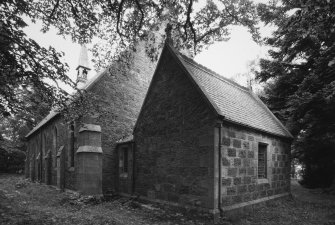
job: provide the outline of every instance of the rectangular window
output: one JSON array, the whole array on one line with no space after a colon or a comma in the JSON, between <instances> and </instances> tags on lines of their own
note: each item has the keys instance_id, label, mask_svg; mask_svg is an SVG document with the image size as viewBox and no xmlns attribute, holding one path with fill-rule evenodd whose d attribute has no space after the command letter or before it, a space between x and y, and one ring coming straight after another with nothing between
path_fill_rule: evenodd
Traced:
<instances>
[{"instance_id":1,"label":"rectangular window","mask_svg":"<svg viewBox=\"0 0 335 225\"><path fill-rule=\"evenodd\" d=\"M258 146L258 179L266 179L267 177L267 145L263 143L259 143Z\"/></svg>"}]
</instances>

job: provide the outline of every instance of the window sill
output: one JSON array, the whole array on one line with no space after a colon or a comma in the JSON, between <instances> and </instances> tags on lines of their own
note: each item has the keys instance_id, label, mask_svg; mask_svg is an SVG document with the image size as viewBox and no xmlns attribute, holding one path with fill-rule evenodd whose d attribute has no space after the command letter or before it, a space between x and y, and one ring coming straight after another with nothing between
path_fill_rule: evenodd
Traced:
<instances>
[{"instance_id":1,"label":"window sill","mask_svg":"<svg viewBox=\"0 0 335 225\"><path fill-rule=\"evenodd\" d=\"M70 167L69 166L68 171L72 172L76 170L75 169L72 165L72 167Z\"/></svg>"},{"instance_id":2,"label":"window sill","mask_svg":"<svg viewBox=\"0 0 335 225\"><path fill-rule=\"evenodd\" d=\"M261 178L263 179L257 179L257 184L260 184L269 183L269 180L265 178Z\"/></svg>"}]
</instances>

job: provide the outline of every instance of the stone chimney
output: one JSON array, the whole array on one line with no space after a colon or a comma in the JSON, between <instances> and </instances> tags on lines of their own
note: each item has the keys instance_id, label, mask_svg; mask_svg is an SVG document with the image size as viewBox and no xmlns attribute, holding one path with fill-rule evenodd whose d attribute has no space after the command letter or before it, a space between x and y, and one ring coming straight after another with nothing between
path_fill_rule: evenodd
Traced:
<instances>
[{"instance_id":1,"label":"stone chimney","mask_svg":"<svg viewBox=\"0 0 335 225\"><path fill-rule=\"evenodd\" d=\"M89 66L88 55L87 49L85 45L81 45L81 49L80 52L78 65L76 69L77 71L77 88L82 89L85 85L87 81L88 72L91 70Z\"/></svg>"}]
</instances>

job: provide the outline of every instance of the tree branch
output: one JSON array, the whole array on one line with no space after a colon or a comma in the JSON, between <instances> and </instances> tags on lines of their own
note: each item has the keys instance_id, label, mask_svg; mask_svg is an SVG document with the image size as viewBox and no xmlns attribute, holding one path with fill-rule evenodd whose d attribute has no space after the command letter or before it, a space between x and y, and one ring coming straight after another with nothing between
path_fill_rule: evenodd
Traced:
<instances>
[{"instance_id":1,"label":"tree branch","mask_svg":"<svg viewBox=\"0 0 335 225\"><path fill-rule=\"evenodd\" d=\"M238 22L243 25L246 25L244 23L240 21L238 17L230 12L228 9L227 5L222 1L223 5L224 5L224 9L227 13L231 17Z\"/></svg>"},{"instance_id":2,"label":"tree branch","mask_svg":"<svg viewBox=\"0 0 335 225\"><path fill-rule=\"evenodd\" d=\"M121 23L120 19L121 15L121 13L123 9L124 0L121 0L121 1L118 8L117 17L117 25L116 30L117 28L117 33L122 37L127 37L120 31L119 24Z\"/></svg>"},{"instance_id":3,"label":"tree branch","mask_svg":"<svg viewBox=\"0 0 335 225\"><path fill-rule=\"evenodd\" d=\"M197 39L197 44L199 42L206 37L206 36L211 34L221 29L219 28L221 27L217 27L213 29L211 29L202 35Z\"/></svg>"},{"instance_id":4,"label":"tree branch","mask_svg":"<svg viewBox=\"0 0 335 225\"><path fill-rule=\"evenodd\" d=\"M71 6L71 11L73 15L77 18L79 18L78 13L77 15L78 11L74 5L73 4L71 0L67 0L67 1Z\"/></svg>"},{"instance_id":5,"label":"tree branch","mask_svg":"<svg viewBox=\"0 0 335 225\"><path fill-rule=\"evenodd\" d=\"M48 16L49 20L52 20L54 15L54 14L59 6L59 1L61 0L56 0L56 3L50 15Z\"/></svg>"},{"instance_id":6,"label":"tree branch","mask_svg":"<svg viewBox=\"0 0 335 225\"><path fill-rule=\"evenodd\" d=\"M187 41L188 37L187 29L188 27L190 28L193 35L194 49L195 50L197 42L196 32L193 26L193 22L192 24L191 19L190 17L192 12L193 2L193 0L190 0L189 4L188 5L187 14L187 18L185 23L183 27L184 27L184 33L186 37L185 41L186 39Z\"/></svg>"},{"instance_id":7,"label":"tree branch","mask_svg":"<svg viewBox=\"0 0 335 225\"><path fill-rule=\"evenodd\" d=\"M143 24L144 17L144 13L142 8L138 0L135 0L135 2L141 14L141 17L139 26L137 30L137 34L141 29Z\"/></svg>"}]
</instances>

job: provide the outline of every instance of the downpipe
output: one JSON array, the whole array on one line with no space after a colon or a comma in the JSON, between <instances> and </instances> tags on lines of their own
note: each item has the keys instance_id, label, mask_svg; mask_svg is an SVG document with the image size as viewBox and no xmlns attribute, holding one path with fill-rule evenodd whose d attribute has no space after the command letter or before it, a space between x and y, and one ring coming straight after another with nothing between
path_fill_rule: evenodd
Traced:
<instances>
[{"instance_id":1,"label":"downpipe","mask_svg":"<svg viewBox=\"0 0 335 225\"><path fill-rule=\"evenodd\" d=\"M222 133L221 129L222 127L222 123L218 123L219 134L218 151L218 176L219 174L218 181L218 208L220 212L220 216L222 215L223 211L221 205L222 207L222 195L221 197L222 191L222 159L221 161L222 155L221 147L222 143Z\"/></svg>"}]
</instances>

